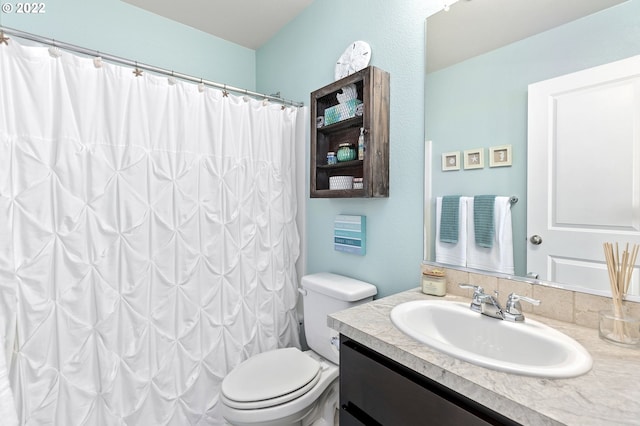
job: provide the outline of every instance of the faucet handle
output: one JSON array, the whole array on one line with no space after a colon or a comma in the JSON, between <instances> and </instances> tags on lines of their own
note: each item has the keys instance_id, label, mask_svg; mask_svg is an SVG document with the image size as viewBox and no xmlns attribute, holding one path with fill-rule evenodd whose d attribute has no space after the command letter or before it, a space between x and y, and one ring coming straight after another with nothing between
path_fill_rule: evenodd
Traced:
<instances>
[{"instance_id":1,"label":"faucet handle","mask_svg":"<svg viewBox=\"0 0 640 426\"><path fill-rule=\"evenodd\" d=\"M514 304L520 301L521 300L529 303L536 306L541 304L541 301L537 299L529 298L531 297L521 296L515 293L511 293L508 298L507 305L511 302Z\"/></svg>"},{"instance_id":2,"label":"faucet handle","mask_svg":"<svg viewBox=\"0 0 640 426\"><path fill-rule=\"evenodd\" d=\"M484 294L484 290L483 287L475 285L467 284L463 283L459 283L459 287L461 288L468 289L473 289L474 291L474 295L477 294Z\"/></svg>"},{"instance_id":3,"label":"faucet handle","mask_svg":"<svg viewBox=\"0 0 640 426\"><path fill-rule=\"evenodd\" d=\"M482 302L481 298L485 295L483 287L475 285L459 283L459 288L469 289L473 289L474 291L472 298L472 303L471 301L470 309L476 312L481 312L481 308Z\"/></svg>"},{"instance_id":4,"label":"faucet handle","mask_svg":"<svg viewBox=\"0 0 640 426\"><path fill-rule=\"evenodd\" d=\"M518 322L520 321L524 321L524 317L521 306L520 301L524 301L529 303L533 305L540 305L541 301L536 299L530 298L525 296L521 296L514 293L511 293L508 297L505 308L505 319Z\"/></svg>"}]
</instances>

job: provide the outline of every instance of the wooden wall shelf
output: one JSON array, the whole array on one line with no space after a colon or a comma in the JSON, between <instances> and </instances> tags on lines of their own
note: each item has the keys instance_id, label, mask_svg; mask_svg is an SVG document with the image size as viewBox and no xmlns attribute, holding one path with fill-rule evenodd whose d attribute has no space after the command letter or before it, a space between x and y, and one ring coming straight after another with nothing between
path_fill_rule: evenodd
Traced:
<instances>
[{"instance_id":1,"label":"wooden wall shelf","mask_svg":"<svg viewBox=\"0 0 640 426\"><path fill-rule=\"evenodd\" d=\"M311 133L310 194L311 198L389 197L389 74L381 69L371 66L330 84L311 93ZM342 93L342 88L354 84L357 91L357 99L362 102L361 112L352 117L325 126L317 127L317 117L324 117L327 109L338 105L337 94ZM364 129L364 159L344 162L333 165L327 165L327 152L337 152L340 144L349 142L357 149L361 127ZM329 189L329 177L341 175L363 178L363 189Z\"/></svg>"}]
</instances>

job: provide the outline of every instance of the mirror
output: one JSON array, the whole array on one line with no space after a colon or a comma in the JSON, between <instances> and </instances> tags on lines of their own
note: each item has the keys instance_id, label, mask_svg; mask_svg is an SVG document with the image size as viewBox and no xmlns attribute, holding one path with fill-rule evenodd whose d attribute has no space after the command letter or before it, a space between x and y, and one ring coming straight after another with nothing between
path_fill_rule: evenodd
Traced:
<instances>
[{"instance_id":1,"label":"mirror","mask_svg":"<svg viewBox=\"0 0 640 426\"><path fill-rule=\"evenodd\" d=\"M519 202L512 207L512 218L515 270L516 276L525 277L527 273L526 259L528 242L526 224L528 204L527 192L527 96L529 84L640 54L640 1L557 2L516 0L475 0L456 2L448 12L440 12L427 19L427 73L425 77L425 139L432 143L431 156L426 164L430 165L429 180L424 187L430 201L439 196L456 194L473 195L489 193L519 197ZM495 35L496 31L481 29L476 34L473 30L475 24L508 30L506 22L525 27L516 15L525 10L523 3L538 4L552 15L559 14L560 2L576 9L582 3L598 4L599 9L583 10L568 16L564 22L551 22L547 28L533 28L531 33L519 34L503 40L482 43L483 33ZM441 165L441 153L481 149L487 153L490 147L512 145L512 164L507 167L484 168L443 171ZM427 260L433 260L435 221L429 210L435 210L431 201L425 208L425 253L431 253ZM437 45L455 51L459 42L466 50L460 57L450 54L440 61ZM437 21L447 18L447 26L469 37L463 40L441 31L443 24ZM542 16L527 10L528 21L546 21ZM582 290L574 283L552 283L574 290ZM499 8L488 11L489 17L478 9L485 5ZM477 8L471 14L463 10L470 7ZM469 46L482 46L474 51L467 51ZM596 291L581 289L587 292L602 294ZM517 10L509 10L509 3ZM637 294L632 300L640 301Z\"/></svg>"}]
</instances>

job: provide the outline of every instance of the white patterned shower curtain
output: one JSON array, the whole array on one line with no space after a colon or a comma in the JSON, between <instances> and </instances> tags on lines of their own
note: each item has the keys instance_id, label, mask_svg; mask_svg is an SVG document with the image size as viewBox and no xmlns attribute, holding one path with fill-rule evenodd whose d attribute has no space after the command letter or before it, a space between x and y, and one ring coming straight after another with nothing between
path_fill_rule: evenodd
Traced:
<instances>
[{"instance_id":1,"label":"white patterned shower curtain","mask_svg":"<svg viewBox=\"0 0 640 426\"><path fill-rule=\"evenodd\" d=\"M224 374L248 356L277 347L298 346L296 259L299 255L294 170L296 110L237 97L209 88L201 92L197 85L181 82L170 85L167 78L146 74L138 77L128 68L105 63L101 67L92 60L66 53L53 58L45 47L22 46L12 38L8 46L0 43L0 327L18 418L23 425L198 425L221 424L219 389Z\"/></svg>"}]
</instances>

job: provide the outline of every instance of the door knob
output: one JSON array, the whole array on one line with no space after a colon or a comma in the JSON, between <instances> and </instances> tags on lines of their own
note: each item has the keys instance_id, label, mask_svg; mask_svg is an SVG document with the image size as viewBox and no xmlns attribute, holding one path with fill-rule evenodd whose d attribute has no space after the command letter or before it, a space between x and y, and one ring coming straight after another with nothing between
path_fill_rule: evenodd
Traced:
<instances>
[{"instance_id":1,"label":"door knob","mask_svg":"<svg viewBox=\"0 0 640 426\"><path fill-rule=\"evenodd\" d=\"M534 245L540 245L542 242L542 240L541 236L537 235L533 235L532 237L531 235L530 242Z\"/></svg>"}]
</instances>

